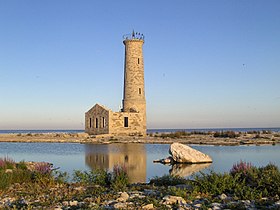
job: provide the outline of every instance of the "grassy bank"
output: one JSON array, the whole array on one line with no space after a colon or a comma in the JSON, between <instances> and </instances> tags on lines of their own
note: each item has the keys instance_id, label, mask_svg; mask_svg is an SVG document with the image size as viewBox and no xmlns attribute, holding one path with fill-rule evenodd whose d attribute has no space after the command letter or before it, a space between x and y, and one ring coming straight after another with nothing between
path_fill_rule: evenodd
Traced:
<instances>
[{"instance_id":1,"label":"grassy bank","mask_svg":"<svg viewBox=\"0 0 280 210\"><path fill-rule=\"evenodd\" d=\"M219 205L224 208L237 209L245 209L252 204L257 208L280 208L280 201L278 206L280 191L280 172L276 165L270 164L263 167L256 167L249 163L244 162L240 162L234 165L230 171L226 173L218 173L211 171L206 174L201 174L187 178L166 175L161 177L155 177L148 183L139 183L129 184L126 169L122 166L115 166L113 171L96 170L92 171L74 171L72 180L69 181L69 175L53 169L51 164L45 163L28 163L24 162L16 163L10 158L2 158L0 161L0 207L4 208L29 209L33 208L38 209L60 208L61 209L97 209L106 207L132 209L143 208L166 209L171 208L176 209L180 207L184 208L198 206L202 209L214 208L213 205Z\"/></svg>"}]
</instances>

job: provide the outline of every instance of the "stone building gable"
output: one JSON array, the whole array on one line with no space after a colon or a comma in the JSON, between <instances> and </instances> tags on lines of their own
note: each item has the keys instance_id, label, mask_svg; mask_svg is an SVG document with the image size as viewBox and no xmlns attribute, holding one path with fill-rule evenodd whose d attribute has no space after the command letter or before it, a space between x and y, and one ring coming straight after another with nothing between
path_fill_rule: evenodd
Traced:
<instances>
[{"instance_id":1,"label":"stone building gable","mask_svg":"<svg viewBox=\"0 0 280 210\"><path fill-rule=\"evenodd\" d=\"M97 104L95 104L85 115L85 129L87 133L94 134L104 134L109 133L109 118L111 110L108 109L104 106Z\"/></svg>"}]
</instances>

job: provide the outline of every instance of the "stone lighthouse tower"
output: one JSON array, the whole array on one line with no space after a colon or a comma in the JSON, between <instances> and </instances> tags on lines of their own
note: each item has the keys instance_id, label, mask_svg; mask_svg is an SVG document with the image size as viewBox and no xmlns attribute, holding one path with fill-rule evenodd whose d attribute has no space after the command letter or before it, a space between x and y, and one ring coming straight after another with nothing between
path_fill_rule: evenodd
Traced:
<instances>
[{"instance_id":1,"label":"stone lighthouse tower","mask_svg":"<svg viewBox=\"0 0 280 210\"><path fill-rule=\"evenodd\" d=\"M132 34L124 35L123 38L123 43L125 46L124 78L123 106L120 112L114 112L102 105L96 104L89 110L85 114L85 132L92 135L108 134L121 135L133 135L146 136L146 104L144 82L144 66L143 53L144 35L133 31Z\"/></svg>"},{"instance_id":2,"label":"stone lighthouse tower","mask_svg":"<svg viewBox=\"0 0 280 210\"><path fill-rule=\"evenodd\" d=\"M144 82L144 64L143 53L144 35L133 31L132 34L124 35L124 39L123 42L125 46L125 53L124 76L124 82L123 105L123 112L133 112L142 114L143 119L141 120L144 129L146 130L146 104Z\"/></svg>"}]
</instances>

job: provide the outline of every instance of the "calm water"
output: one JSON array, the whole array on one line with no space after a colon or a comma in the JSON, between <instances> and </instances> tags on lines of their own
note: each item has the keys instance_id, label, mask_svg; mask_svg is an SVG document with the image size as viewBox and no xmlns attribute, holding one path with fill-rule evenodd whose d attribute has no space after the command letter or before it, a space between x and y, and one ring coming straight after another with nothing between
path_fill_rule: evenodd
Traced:
<instances>
[{"instance_id":1,"label":"calm water","mask_svg":"<svg viewBox=\"0 0 280 210\"><path fill-rule=\"evenodd\" d=\"M212 146L192 145L192 147L201 151L211 156L213 160L213 164L193 165L177 165L174 167L153 163L153 160L168 157L169 144L113 144L105 145L85 144L63 143L12 143L0 142L0 157L7 156L17 161L23 160L28 161L45 161L53 163L55 167L60 167L60 171L66 171L72 174L73 170L86 170L98 168L102 168L111 170L115 164L124 164L128 171L131 182L145 182L155 176L161 176L169 173L187 176L194 172L201 170L207 170L212 169L219 172L229 171L233 164L241 160L247 161L257 166L263 166L269 163L273 163L280 167L280 145L273 146L269 145L265 146Z\"/></svg>"},{"instance_id":2,"label":"calm water","mask_svg":"<svg viewBox=\"0 0 280 210\"><path fill-rule=\"evenodd\" d=\"M159 132L157 133L168 132L184 131L188 132L197 131L203 132L214 131L234 131L239 132L258 131L263 131L263 130L275 132L280 132L280 128L206 128L204 129L149 129L148 128L147 133L154 133ZM3 133L75 133L84 132L84 130L0 130L0 134Z\"/></svg>"}]
</instances>

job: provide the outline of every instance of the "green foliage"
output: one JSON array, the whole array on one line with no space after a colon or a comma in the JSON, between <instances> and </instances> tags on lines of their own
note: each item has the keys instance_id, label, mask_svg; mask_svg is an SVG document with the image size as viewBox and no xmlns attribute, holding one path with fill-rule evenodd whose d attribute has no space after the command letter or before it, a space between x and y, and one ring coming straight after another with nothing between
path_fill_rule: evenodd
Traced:
<instances>
[{"instance_id":1,"label":"green foliage","mask_svg":"<svg viewBox=\"0 0 280 210\"><path fill-rule=\"evenodd\" d=\"M184 198L187 196L187 193L185 189L183 189L176 187L172 186L168 188L167 193L167 194L175 196L178 196Z\"/></svg>"},{"instance_id":2,"label":"green foliage","mask_svg":"<svg viewBox=\"0 0 280 210\"><path fill-rule=\"evenodd\" d=\"M277 166L270 163L267 166L259 168L258 173L255 180L253 180L257 182L257 187L259 191L263 191L264 193L263 197L264 196L274 196L278 195L279 197L280 189L280 172Z\"/></svg>"},{"instance_id":3,"label":"green foliage","mask_svg":"<svg viewBox=\"0 0 280 210\"><path fill-rule=\"evenodd\" d=\"M258 131L252 130L254 131L247 131L248 134L260 134L262 132Z\"/></svg>"},{"instance_id":4,"label":"green foliage","mask_svg":"<svg viewBox=\"0 0 280 210\"><path fill-rule=\"evenodd\" d=\"M23 170L27 170L27 166L25 162L24 161L20 161L20 162L16 164L16 168Z\"/></svg>"},{"instance_id":5,"label":"green foliage","mask_svg":"<svg viewBox=\"0 0 280 210\"><path fill-rule=\"evenodd\" d=\"M116 191L122 191L126 190L128 183L129 183L127 171L125 167L121 165L115 165L113 169L113 171L111 175L111 184L112 188Z\"/></svg>"},{"instance_id":6,"label":"green foliage","mask_svg":"<svg viewBox=\"0 0 280 210\"><path fill-rule=\"evenodd\" d=\"M197 135L210 135L211 133L211 131L205 132L207 131L192 131L191 134L194 135L192 134Z\"/></svg>"},{"instance_id":7,"label":"green foliage","mask_svg":"<svg viewBox=\"0 0 280 210\"><path fill-rule=\"evenodd\" d=\"M11 172L7 172L3 170L0 170L0 189L4 189L10 186L11 184L16 183L21 183L19 184L26 182L31 182L32 180L32 172L28 170L24 170L18 169L19 170L14 170Z\"/></svg>"},{"instance_id":8,"label":"green foliage","mask_svg":"<svg viewBox=\"0 0 280 210\"><path fill-rule=\"evenodd\" d=\"M168 133L163 133L159 136L162 138L168 138L166 137L173 138L179 138L187 136L191 135L190 134L190 133L183 131L178 131L174 132Z\"/></svg>"},{"instance_id":9,"label":"green foliage","mask_svg":"<svg viewBox=\"0 0 280 210\"><path fill-rule=\"evenodd\" d=\"M12 159L8 157L3 157L5 158L0 158L0 170L11 169L13 169L15 167L15 163L13 159L12 161Z\"/></svg>"},{"instance_id":10,"label":"green foliage","mask_svg":"<svg viewBox=\"0 0 280 210\"><path fill-rule=\"evenodd\" d=\"M215 132L213 136L215 137L224 138L235 138L240 136L240 134L236 132L232 131L224 131L226 132L222 131L218 131L216 132Z\"/></svg>"},{"instance_id":11,"label":"green foliage","mask_svg":"<svg viewBox=\"0 0 280 210\"><path fill-rule=\"evenodd\" d=\"M97 170L85 171L75 170L74 173L73 177L73 181L76 182L86 184L93 184L100 185L105 186L103 185L108 185L109 181L109 175L105 170L99 169L95 169Z\"/></svg>"},{"instance_id":12,"label":"green foliage","mask_svg":"<svg viewBox=\"0 0 280 210\"><path fill-rule=\"evenodd\" d=\"M69 176L67 172L55 171L53 171L55 179L55 181L59 183L60 184L66 183L69 179Z\"/></svg>"},{"instance_id":13,"label":"green foliage","mask_svg":"<svg viewBox=\"0 0 280 210\"><path fill-rule=\"evenodd\" d=\"M129 182L128 177L126 170L123 166L115 165L112 172L111 173L107 171L100 169L93 170L89 171L80 171L78 170L74 171L73 177L73 181L78 183L94 185L107 186L112 187L115 191L119 191L124 190L126 189Z\"/></svg>"},{"instance_id":14,"label":"green foliage","mask_svg":"<svg viewBox=\"0 0 280 210\"><path fill-rule=\"evenodd\" d=\"M272 131L270 130L262 130L262 133L265 134L272 134Z\"/></svg>"},{"instance_id":15,"label":"green foliage","mask_svg":"<svg viewBox=\"0 0 280 210\"><path fill-rule=\"evenodd\" d=\"M194 181L193 179L194 187L194 191L209 194L213 194L218 195L224 193L231 193L231 190L235 188L238 177L233 177L227 173L217 173L212 171L211 170L209 174L200 173L200 175L198 175L194 176Z\"/></svg>"},{"instance_id":16,"label":"green foliage","mask_svg":"<svg viewBox=\"0 0 280 210\"><path fill-rule=\"evenodd\" d=\"M186 179L182 177L169 175L163 175L162 177L158 177L158 176L155 177L150 180L150 184L153 184L157 186L172 186L181 184L185 184L186 183Z\"/></svg>"},{"instance_id":17,"label":"green foliage","mask_svg":"<svg viewBox=\"0 0 280 210\"><path fill-rule=\"evenodd\" d=\"M135 206L134 205L135 209L140 209L139 207L149 204L153 204L154 208L158 209L162 209L162 210L166 209L170 209L171 208L167 208L165 205L161 204L160 200L153 196L146 196L142 198L136 197L136 196L133 198L131 198L127 201L129 202L133 202Z\"/></svg>"},{"instance_id":18,"label":"green foliage","mask_svg":"<svg viewBox=\"0 0 280 210\"><path fill-rule=\"evenodd\" d=\"M223 193L233 195L240 199L258 199L262 197L273 197L279 195L280 189L280 172L276 165L270 164L264 167L259 167L259 168L252 166L249 163L250 167L242 168L245 170L236 170L230 173L216 173L212 171L207 174L202 173L199 175L194 176L193 185L194 191L214 195L219 195Z\"/></svg>"},{"instance_id":19,"label":"green foliage","mask_svg":"<svg viewBox=\"0 0 280 210\"><path fill-rule=\"evenodd\" d=\"M199 197L204 199L201 209L208 207L211 202L221 202L217 195L225 194L237 200L245 200L249 199L259 202L258 206L264 206L264 202L261 198L266 197L271 200L279 196L280 190L280 172L277 166L271 163L263 167L256 167L249 163L241 161L233 166L229 173L217 173L213 171L209 171L209 173L202 173L195 175L188 179L176 176L166 175L160 177L156 177L150 180L150 184L141 184L129 185L127 171L125 167L121 165L114 166L113 171L109 172L104 170L83 171L75 171L73 177L74 183L68 182L68 174L52 170L51 173L39 173L43 170L32 171L28 169L23 161L19 163L14 163L10 158L2 159L0 173L0 192L11 196L10 191L13 190L19 202L22 197L33 195L48 195L39 205L49 207L52 203L74 199L79 201L88 198L92 199L90 202L102 205L102 201L116 199L118 196L115 191L137 190L142 191L149 189L156 192L142 198L137 197L129 198L128 202L133 202L136 208L151 203L158 209L163 209L166 207L161 202L163 195L173 195L182 197L186 200L191 201ZM226 206L231 209L241 209L245 206L238 203L234 203ZM7 169L6 162L12 163L14 169ZM14 203L18 209L22 207L17 204L17 199Z\"/></svg>"},{"instance_id":20,"label":"green foliage","mask_svg":"<svg viewBox=\"0 0 280 210\"><path fill-rule=\"evenodd\" d=\"M273 135L275 136L273 137L280 137L280 134L278 133Z\"/></svg>"}]
</instances>

